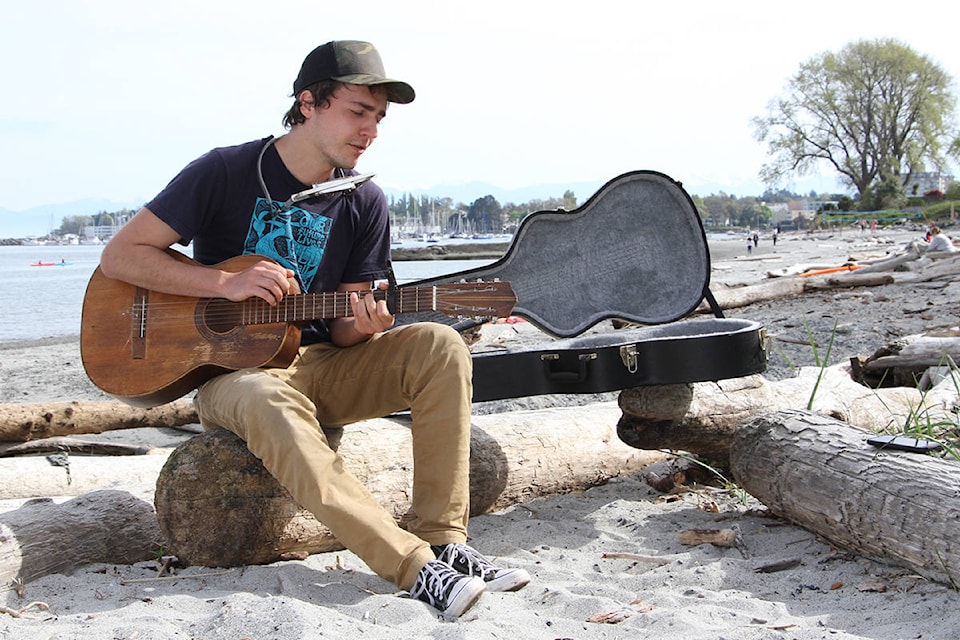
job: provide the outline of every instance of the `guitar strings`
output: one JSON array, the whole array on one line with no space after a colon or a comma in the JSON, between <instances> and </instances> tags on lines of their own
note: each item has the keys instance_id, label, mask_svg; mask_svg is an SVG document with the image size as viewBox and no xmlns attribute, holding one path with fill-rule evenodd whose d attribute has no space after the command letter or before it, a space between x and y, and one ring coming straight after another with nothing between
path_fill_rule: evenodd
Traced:
<instances>
[{"instance_id":1,"label":"guitar strings","mask_svg":"<svg viewBox=\"0 0 960 640\"><path fill-rule=\"evenodd\" d=\"M201 305L205 308L199 315L209 324L225 323L238 326L306 321L328 315L327 319L353 316L349 301L349 292L324 292L326 293L302 294L285 298L272 307L260 298L236 302L223 299L184 300L147 302L143 305L133 304L130 308L132 318L142 320L141 313L145 312L147 323L152 326L162 326L166 324L181 324L184 319L196 317ZM435 293L432 288L417 288L398 291L396 313L409 313L421 311L440 311L448 307L464 311L477 310L491 311L499 303L512 304L516 299L509 295L492 294L488 291L475 299L461 292L453 296L441 290ZM370 294L379 299L386 299L388 291L379 290L357 292L362 296ZM445 297L454 297L452 302Z\"/></svg>"}]
</instances>

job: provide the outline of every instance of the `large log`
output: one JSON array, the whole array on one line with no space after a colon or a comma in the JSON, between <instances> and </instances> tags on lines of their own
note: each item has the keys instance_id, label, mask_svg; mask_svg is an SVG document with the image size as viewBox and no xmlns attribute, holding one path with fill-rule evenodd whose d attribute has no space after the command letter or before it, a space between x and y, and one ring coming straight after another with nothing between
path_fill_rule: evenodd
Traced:
<instances>
[{"instance_id":1,"label":"large log","mask_svg":"<svg viewBox=\"0 0 960 640\"><path fill-rule=\"evenodd\" d=\"M926 393L911 387L872 389L852 381L848 365L836 365L823 369L813 367L801 368L796 377L772 382L758 375L712 382L630 388L620 392L619 401L623 413L617 428L619 437L630 446L651 450L672 449L695 453L723 464L727 461L734 432L740 424L758 415L778 410L807 409L876 432L898 428L919 415L934 421L950 419L950 410L958 399L957 385L949 378Z\"/></svg>"},{"instance_id":2,"label":"large log","mask_svg":"<svg viewBox=\"0 0 960 640\"><path fill-rule=\"evenodd\" d=\"M101 433L105 431L149 426L158 427L174 427L198 422L197 416L191 400L183 399L158 407L147 409L137 408L118 401L27 403L0 404L0 441L13 442L24 442L36 439L59 436Z\"/></svg>"},{"instance_id":3,"label":"large log","mask_svg":"<svg viewBox=\"0 0 960 640\"><path fill-rule=\"evenodd\" d=\"M31 500L16 510L0 513L0 586L6 587L15 582L26 582L53 573L65 573L90 563L111 563L126 564L150 559L161 546L162 537L150 501L142 493L116 489L102 489L58 503L50 499Z\"/></svg>"},{"instance_id":4,"label":"large log","mask_svg":"<svg viewBox=\"0 0 960 640\"><path fill-rule=\"evenodd\" d=\"M888 272L893 271L909 263L919 260L922 255L916 246L911 245L909 249L904 253L896 255L880 260L872 261L866 264L862 265L858 272L866 274L871 273Z\"/></svg>"},{"instance_id":5,"label":"large log","mask_svg":"<svg viewBox=\"0 0 960 640\"><path fill-rule=\"evenodd\" d=\"M729 457L734 480L778 515L815 532L834 543L869 558L909 568L930 579L953 585L960 574L960 503L956 497L956 487L960 485L960 465L954 460L943 460L933 456L878 449L865 443L871 433L820 415L798 410L761 415L737 429Z\"/></svg>"},{"instance_id":6,"label":"large log","mask_svg":"<svg viewBox=\"0 0 960 640\"><path fill-rule=\"evenodd\" d=\"M960 340L955 330L941 335L924 335L908 336L886 347L861 363L859 375L876 379L887 377L895 384L904 384L915 383L927 368L945 366L956 366L960 361ZM896 373L890 375L891 370Z\"/></svg>"},{"instance_id":7,"label":"large log","mask_svg":"<svg viewBox=\"0 0 960 640\"><path fill-rule=\"evenodd\" d=\"M112 486L153 486L170 450L156 449L148 455L126 456L87 456L83 455L51 456L29 456L0 459L0 500L11 500L55 496L77 496Z\"/></svg>"},{"instance_id":8,"label":"large log","mask_svg":"<svg viewBox=\"0 0 960 640\"><path fill-rule=\"evenodd\" d=\"M185 563L213 566L256 564L344 548L313 515L299 507L236 436L226 431L215 431L196 437L176 448L159 475L155 499L157 515L167 548ZM587 406L474 416L471 443L471 514L476 515L543 496L582 490L617 476L635 472L664 456L635 450L619 442L612 428L620 414L615 402ZM338 450L347 466L402 524L409 510L413 465L408 425L384 418L348 426Z\"/></svg>"},{"instance_id":9,"label":"large log","mask_svg":"<svg viewBox=\"0 0 960 640\"><path fill-rule=\"evenodd\" d=\"M934 280L955 281L960 274L960 253L938 253L929 253L925 255L931 262L924 264L921 268L897 278L898 282L905 282L914 283Z\"/></svg>"},{"instance_id":10,"label":"large log","mask_svg":"<svg viewBox=\"0 0 960 640\"><path fill-rule=\"evenodd\" d=\"M799 278L794 277L790 278L776 279L752 285L736 287L713 287L714 298L721 309L731 309L743 307L761 301L802 295L804 288L804 281ZM701 312L711 312L710 306L705 302L697 309Z\"/></svg>"},{"instance_id":11,"label":"large log","mask_svg":"<svg viewBox=\"0 0 960 640\"><path fill-rule=\"evenodd\" d=\"M894 277L889 274L862 274L855 271L841 275L821 276L813 278L790 277L778 278L752 285L736 287L715 287L712 292L719 307L725 310L744 307L758 302L798 296L808 292L832 289L886 285L894 282ZM696 310L701 313L713 312L708 302L703 302Z\"/></svg>"}]
</instances>

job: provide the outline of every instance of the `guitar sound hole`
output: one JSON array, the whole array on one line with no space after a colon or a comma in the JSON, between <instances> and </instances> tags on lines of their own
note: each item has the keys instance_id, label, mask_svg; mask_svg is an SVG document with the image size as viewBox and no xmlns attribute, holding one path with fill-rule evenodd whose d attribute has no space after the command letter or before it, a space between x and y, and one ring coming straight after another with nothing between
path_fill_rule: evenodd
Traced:
<instances>
[{"instance_id":1,"label":"guitar sound hole","mask_svg":"<svg viewBox=\"0 0 960 640\"><path fill-rule=\"evenodd\" d=\"M225 299L212 299L202 306L200 326L204 327L211 332L217 334L228 334L241 324L241 313L242 305Z\"/></svg>"}]
</instances>

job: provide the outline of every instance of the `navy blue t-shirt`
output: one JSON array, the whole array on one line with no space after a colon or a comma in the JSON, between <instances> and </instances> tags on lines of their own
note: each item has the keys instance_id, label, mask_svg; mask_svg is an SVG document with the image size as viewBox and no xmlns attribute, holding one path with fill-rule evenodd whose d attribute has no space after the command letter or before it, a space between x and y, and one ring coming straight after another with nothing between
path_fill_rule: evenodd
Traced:
<instances>
[{"instance_id":1,"label":"navy blue t-shirt","mask_svg":"<svg viewBox=\"0 0 960 640\"><path fill-rule=\"evenodd\" d=\"M292 195L311 187L298 181L287 169L272 144L263 155L261 165L262 175L274 207L267 201L260 184L257 171L258 157L270 138L234 146L215 149L189 164L146 207L180 235L182 245L193 243L193 256L200 263L212 265L242 254L264 255L295 271L306 292L334 292L340 283L368 282L386 277L390 256L389 216L385 196L379 187L368 181L349 193L329 194L297 203L288 208L277 208ZM330 339L325 323L317 320L303 330L303 344Z\"/></svg>"}]
</instances>

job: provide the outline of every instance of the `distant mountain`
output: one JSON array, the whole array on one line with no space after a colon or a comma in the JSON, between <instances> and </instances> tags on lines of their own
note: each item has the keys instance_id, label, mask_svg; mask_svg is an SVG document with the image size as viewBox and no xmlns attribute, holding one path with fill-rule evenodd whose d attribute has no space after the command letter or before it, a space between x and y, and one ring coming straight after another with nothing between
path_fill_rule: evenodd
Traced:
<instances>
[{"instance_id":1,"label":"distant mountain","mask_svg":"<svg viewBox=\"0 0 960 640\"><path fill-rule=\"evenodd\" d=\"M138 209L144 203L119 202L105 199L89 198L66 203L42 205L19 211L0 208L0 238L22 238L47 235L51 231L59 228L64 218L72 216L93 215L100 212L113 212L125 209Z\"/></svg>"}]
</instances>

